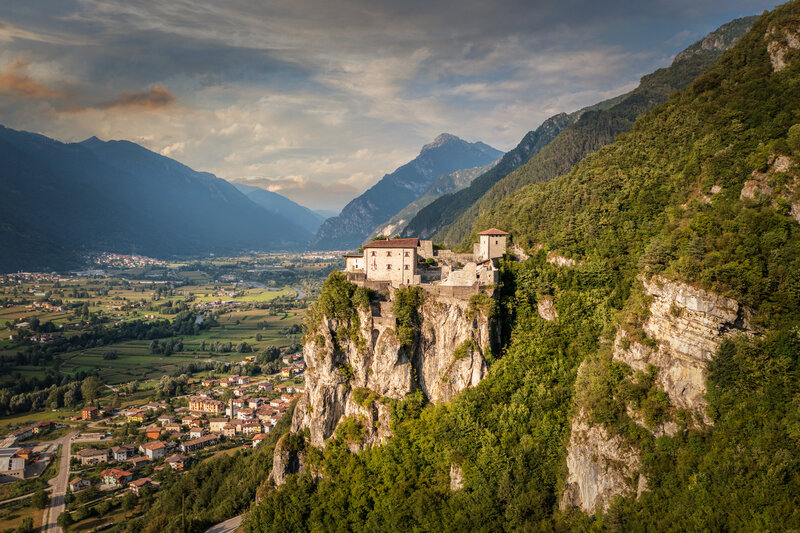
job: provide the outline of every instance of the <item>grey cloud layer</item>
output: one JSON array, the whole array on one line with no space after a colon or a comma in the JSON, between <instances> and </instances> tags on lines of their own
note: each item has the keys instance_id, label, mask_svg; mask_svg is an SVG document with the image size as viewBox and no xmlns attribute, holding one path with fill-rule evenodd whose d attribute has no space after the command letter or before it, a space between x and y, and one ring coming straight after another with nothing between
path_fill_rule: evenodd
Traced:
<instances>
[{"instance_id":1,"label":"grey cloud layer","mask_svg":"<svg viewBox=\"0 0 800 533\"><path fill-rule=\"evenodd\" d=\"M420 146L444 130L506 150L549 115L569 111L631 88L642 74L669 63L670 57L685 45L733 17L760 11L772 5L755 0L596 2L584 1L536 2L511 0L443 2L419 1L250 1L202 2L183 0L34 0L0 8L0 89L0 119L9 126L38 131L69 141L94 135L130 139L191 165L232 179L262 184L315 208L334 208L416 154ZM81 113L64 113L64 95L69 95L69 106Z\"/></svg>"}]
</instances>

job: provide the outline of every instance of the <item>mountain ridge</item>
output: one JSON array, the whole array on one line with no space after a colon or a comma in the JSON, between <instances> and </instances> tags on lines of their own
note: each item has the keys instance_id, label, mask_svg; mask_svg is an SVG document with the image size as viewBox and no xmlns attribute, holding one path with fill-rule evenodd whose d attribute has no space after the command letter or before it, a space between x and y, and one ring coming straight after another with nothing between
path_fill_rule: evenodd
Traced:
<instances>
[{"instance_id":1,"label":"mountain ridge","mask_svg":"<svg viewBox=\"0 0 800 533\"><path fill-rule=\"evenodd\" d=\"M72 268L80 264L82 255L95 251L137 252L153 256L266 249L297 248L306 242L310 233L256 205L228 182L209 173L195 171L183 164L128 141L102 141L94 137L79 143L64 143L41 135L0 127L0 151L4 164L0 170L0 182L5 192L0 198L0 244L3 250L14 250L14 254L0 253L0 271Z\"/></svg>"},{"instance_id":2,"label":"mountain ridge","mask_svg":"<svg viewBox=\"0 0 800 533\"><path fill-rule=\"evenodd\" d=\"M374 185L346 205L338 216L326 220L310 243L311 249L346 249L358 247L376 227L386 221L421 195L438 176L462 169L484 165L498 158L502 153L481 142L470 143L450 134L440 134L431 142L423 146L417 157L390 173L385 175Z\"/></svg>"}]
</instances>

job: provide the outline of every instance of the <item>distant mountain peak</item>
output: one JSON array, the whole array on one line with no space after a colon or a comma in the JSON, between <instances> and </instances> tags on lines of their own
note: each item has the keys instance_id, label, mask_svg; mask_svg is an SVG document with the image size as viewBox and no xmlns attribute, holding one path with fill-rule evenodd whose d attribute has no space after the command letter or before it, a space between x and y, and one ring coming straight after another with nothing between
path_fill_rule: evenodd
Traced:
<instances>
[{"instance_id":1,"label":"distant mountain peak","mask_svg":"<svg viewBox=\"0 0 800 533\"><path fill-rule=\"evenodd\" d=\"M95 146L100 144L104 144L104 141L103 141L96 136L93 136L79 143L80 144L86 146Z\"/></svg>"},{"instance_id":2,"label":"distant mountain peak","mask_svg":"<svg viewBox=\"0 0 800 533\"><path fill-rule=\"evenodd\" d=\"M424 152L424 151L439 147L445 144L453 142L466 142L454 135L449 133L441 133L430 143L423 146L421 151Z\"/></svg>"}]
</instances>

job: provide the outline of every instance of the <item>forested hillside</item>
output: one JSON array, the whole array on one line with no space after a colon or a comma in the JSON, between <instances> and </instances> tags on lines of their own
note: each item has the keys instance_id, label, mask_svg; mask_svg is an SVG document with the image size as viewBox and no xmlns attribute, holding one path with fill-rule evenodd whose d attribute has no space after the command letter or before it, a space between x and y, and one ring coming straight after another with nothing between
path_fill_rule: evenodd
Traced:
<instances>
[{"instance_id":1,"label":"forested hillside","mask_svg":"<svg viewBox=\"0 0 800 533\"><path fill-rule=\"evenodd\" d=\"M465 390L448 403L427 406L419 393L392 407L392 436L385 445L351 454L352 433L334 436L321 451L301 441L292 444L304 454L304 470L267 494L247 517L246 531L516 531L520 530L699 531L790 530L800 528L800 408L800 82L800 2L794 1L759 18L750 32L699 79L641 118L630 131L551 182L529 184L491 206L482 219L506 230L532 255L528 261L504 260L496 320L503 333L503 348L487 359L490 371L477 387ZM678 284L741 309L709 362L703 411L695 412L676 405L653 381L657 368L636 372L611 356L619 344L639 343L654 351L659 343L640 329L654 307L645 288ZM615 446L639 454L630 482L641 489L623 492L592 515L562 502L571 466L566 465L570 431L579 412ZM558 317L542 318L536 304L552 298ZM665 312L677 322L685 311L676 305ZM551 260L556 253L574 260L571 267ZM652 428L670 422L675 431L659 432ZM627 342L618 340L621 329L629 330Z\"/></svg>"},{"instance_id":2,"label":"forested hillside","mask_svg":"<svg viewBox=\"0 0 800 533\"><path fill-rule=\"evenodd\" d=\"M749 17L733 21L721 27L680 53L669 67L663 68L643 77L638 87L623 97L610 102L610 106L599 105L582 114L576 122L567 127L548 145L523 165L466 205L451 222L437 233L433 240L452 246L468 242L472 230L479 231L485 227L486 219L480 216L497 203L527 184L550 180L566 172L588 154L612 142L619 134L629 131L637 117L666 101L671 93L685 87L716 62L720 55L745 33L755 18Z\"/></svg>"},{"instance_id":3,"label":"forested hillside","mask_svg":"<svg viewBox=\"0 0 800 533\"><path fill-rule=\"evenodd\" d=\"M104 251L164 256L183 254L234 252L250 249L282 249L303 247L312 234L301 227L256 205L228 182L208 173L199 172L128 141L102 141L94 137L80 143L67 144L39 135L0 127L0 235L0 272L65 269L80 266L83 253Z\"/></svg>"}]
</instances>

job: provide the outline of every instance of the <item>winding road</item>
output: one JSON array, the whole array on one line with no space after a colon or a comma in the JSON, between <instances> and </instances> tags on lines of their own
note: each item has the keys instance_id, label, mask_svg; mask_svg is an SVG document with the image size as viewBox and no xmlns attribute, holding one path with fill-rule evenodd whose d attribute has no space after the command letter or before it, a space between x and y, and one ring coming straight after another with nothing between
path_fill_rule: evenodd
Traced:
<instances>
[{"instance_id":1,"label":"winding road","mask_svg":"<svg viewBox=\"0 0 800 533\"><path fill-rule=\"evenodd\" d=\"M57 441L61 446L61 461L58 475L49 481L52 488L50 506L44 510L41 532L46 533L50 532L57 533L62 533L62 528L56 523L59 517L65 508L65 496L69 479L72 438L79 433L74 430Z\"/></svg>"}]
</instances>

